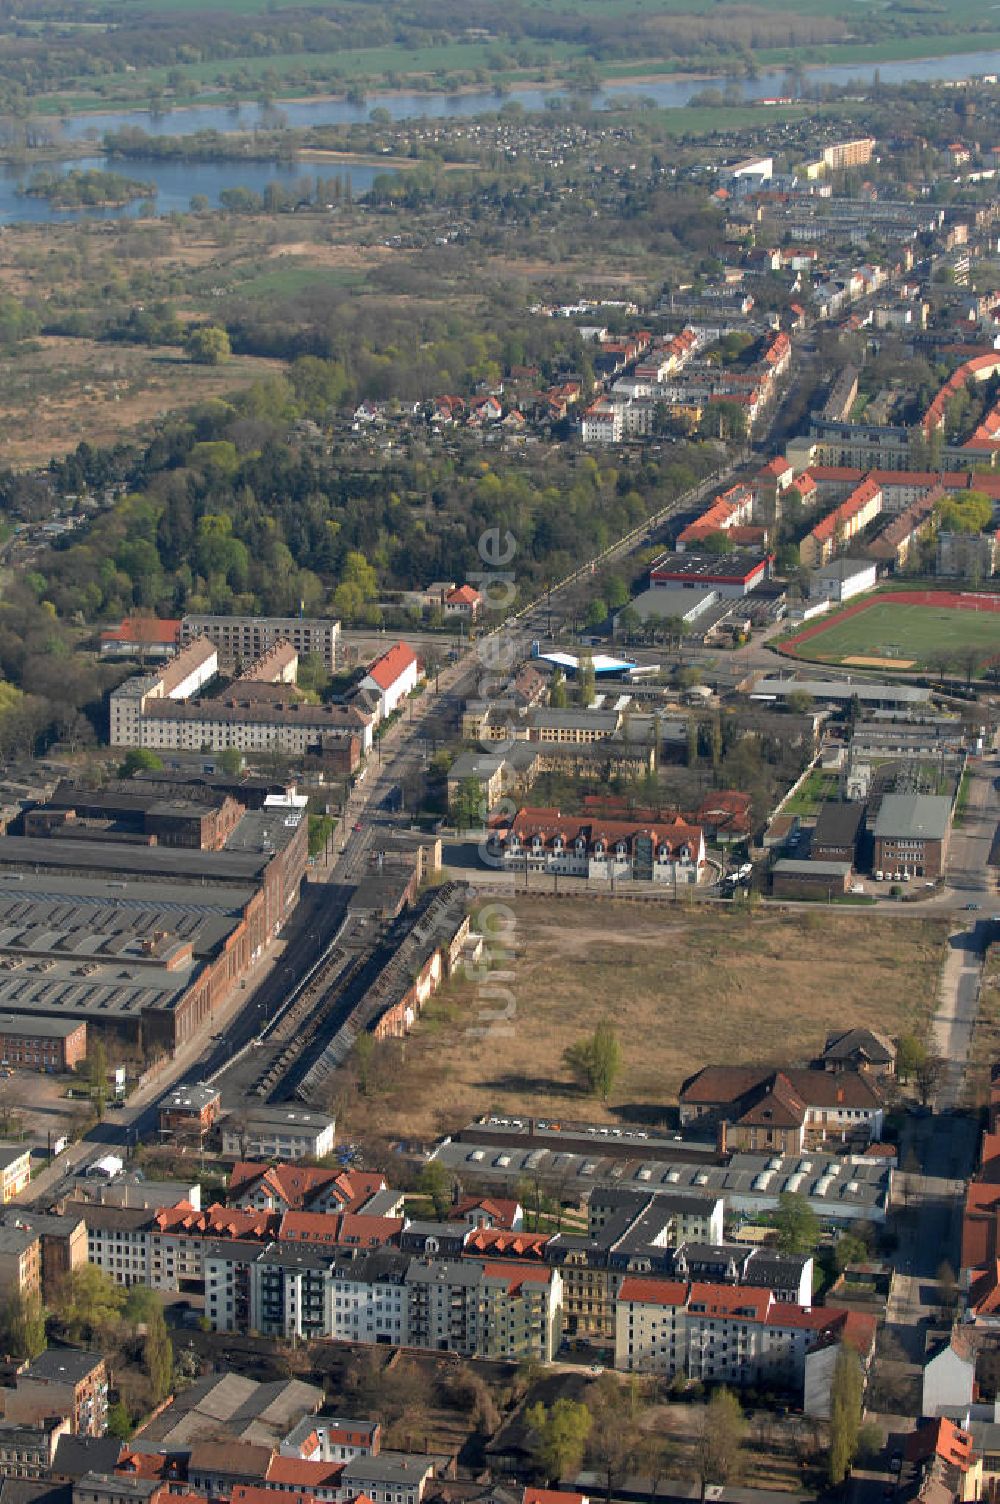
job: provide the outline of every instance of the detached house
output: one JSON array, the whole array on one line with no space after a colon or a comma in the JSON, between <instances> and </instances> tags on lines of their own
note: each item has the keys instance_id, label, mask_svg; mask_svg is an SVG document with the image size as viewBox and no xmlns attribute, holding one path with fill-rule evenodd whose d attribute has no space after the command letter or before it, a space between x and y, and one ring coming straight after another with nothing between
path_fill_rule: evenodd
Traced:
<instances>
[{"instance_id":1,"label":"detached house","mask_svg":"<svg viewBox=\"0 0 1000 1504\"><path fill-rule=\"evenodd\" d=\"M445 617L461 617L470 621L477 619L482 606L482 595L470 585L466 584L450 590L444 597L443 610Z\"/></svg>"},{"instance_id":2,"label":"detached house","mask_svg":"<svg viewBox=\"0 0 1000 1504\"><path fill-rule=\"evenodd\" d=\"M416 687L419 677L418 658L406 644L398 642L373 663L360 683L362 689L372 691L378 702L378 720L384 720L390 716L409 693Z\"/></svg>"}]
</instances>

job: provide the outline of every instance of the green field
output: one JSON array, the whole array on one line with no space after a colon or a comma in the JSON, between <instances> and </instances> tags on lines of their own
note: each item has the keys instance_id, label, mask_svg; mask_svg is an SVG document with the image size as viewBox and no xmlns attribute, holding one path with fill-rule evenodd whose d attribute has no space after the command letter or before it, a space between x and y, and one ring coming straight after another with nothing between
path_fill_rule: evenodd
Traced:
<instances>
[{"instance_id":1,"label":"green field","mask_svg":"<svg viewBox=\"0 0 1000 1504\"><path fill-rule=\"evenodd\" d=\"M918 668L932 667L940 663L942 653L960 654L967 650L978 650L980 663L1000 653L1000 613L895 603L883 601L835 624L799 645L796 650L797 657L832 663L860 656L902 660Z\"/></svg>"}]
</instances>

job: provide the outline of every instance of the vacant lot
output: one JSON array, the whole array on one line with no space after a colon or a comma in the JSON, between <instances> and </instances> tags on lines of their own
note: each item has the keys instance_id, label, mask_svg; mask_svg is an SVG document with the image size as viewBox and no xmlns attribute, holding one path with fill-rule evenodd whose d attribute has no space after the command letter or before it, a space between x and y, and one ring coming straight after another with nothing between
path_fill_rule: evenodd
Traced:
<instances>
[{"instance_id":1,"label":"vacant lot","mask_svg":"<svg viewBox=\"0 0 1000 1504\"><path fill-rule=\"evenodd\" d=\"M0 362L0 437L6 462L16 467L41 463L74 450L83 439L95 446L117 442L130 430L144 430L168 411L237 390L257 379L285 369L280 362L240 356L216 367L194 365L177 349L107 344L85 339L46 337L33 342L33 348L19 350L16 360Z\"/></svg>"},{"instance_id":2,"label":"vacant lot","mask_svg":"<svg viewBox=\"0 0 1000 1504\"><path fill-rule=\"evenodd\" d=\"M1000 638L1000 620L995 612L900 603L887 599L878 602L815 633L797 649L797 655L824 662L836 663L863 657L892 661L900 660L903 667L925 667L940 661L940 655L950 653L960 656L966 649L978 651L980 662L994 655Z\"/></svg>"},{"instance_id":3,"label":"vacant lot","mask_svg":"<svg viewBox=\"0 0 1000 1504\"><path fill-rule=\"evenodd\" d=\"M432 1003L405 1044L405 1069L391 1045L376 1064L378 1081L372 1096L346 1099L350 1133L430 1138L492 1108L549 1115L664 1117L685 1077L706 1062L804 1062L816 1053L830 1030L865 1024L893 1033L922 1029L935 991L945 929L940 923L831 912L749 914L672 905L634 906L602 900L563 900L541 896L514 900L513 955L497 968L514 974L501 984L512 992L516 1008L508 1034L476 1034L484 1009L499 1008L468 982L453 983ZM614 1020L624 1051L624 1069L609 1108L577 1092L562 1063L563 1051L606 1015Z\"/></svg>"}]
</instances>

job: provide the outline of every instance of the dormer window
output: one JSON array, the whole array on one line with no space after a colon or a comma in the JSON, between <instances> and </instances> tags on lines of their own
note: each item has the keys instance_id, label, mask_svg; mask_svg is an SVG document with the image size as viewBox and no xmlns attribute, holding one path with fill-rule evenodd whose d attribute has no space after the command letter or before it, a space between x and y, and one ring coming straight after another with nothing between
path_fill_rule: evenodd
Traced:
<instances>
[{"instance_id":1,"label":"dormer window","mask_svg":"<svg viewBox=\"0 0 1000 1504\"><path fill-rule=\"evenodd\" d=\"M577 851L582 853L585 848L585 839L581 836L577 836L575 843L575 847Z\"/></svg>"},{"instance_id":2,"label":"dormer window","mask_svg":"<svg viewBox=\"0 0 1000 1504\"><path fill-rule=\"evenodd\" d=\"M668 860L670 856L670 847L666 844L662 844L659 848L659 858L662 862Z\"/></svg>"},{"instance_id":3,"label":"dormer window","mask_svg":"<svg viewBox=\"0 0 1000 1504\"><path fill-rule=\"evenodd\" d=\"M596 840L594 847L594 852L596 856L603 856L604 852L604 843L600 840Z\"/></svg>"},{"instance_id":4,"label":"dormer window","mask_svg":"<svg viewBox=\"0 0 1000 1504\"><path fill-rule=\"evenodd\" d=\"M557 853L562 851L563 847L562 836L556 836L553 840L553 851Z\"/></svg>"},{"instance_id":5,"label":"dormer window","mask_svg":"<svg viewBox=\"0 0 1000 1504\"><path fill-rule=\"evenodd\" d=\"M542 845L540 836L536 835L532 839L532 848L537 851Z\"/></svg>"},{"instance_id":6,"label":"dormer window","mask_svg":"<svg viewBox=\"0 0 1000 1504\"><path fill-rule=\"evenodd\" d=\"M626 846L624 842L619 842L616 844L615 851L616 855L620 857L624 857L626 853Z\"/></svg>"}]
</instances>

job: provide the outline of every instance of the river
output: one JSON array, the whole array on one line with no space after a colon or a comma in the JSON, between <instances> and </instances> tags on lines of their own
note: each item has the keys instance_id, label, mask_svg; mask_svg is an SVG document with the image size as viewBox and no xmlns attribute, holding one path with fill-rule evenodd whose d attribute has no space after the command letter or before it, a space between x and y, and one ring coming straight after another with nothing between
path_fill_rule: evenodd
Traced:
<instances>
[{"instance_id":1,"label":"river","mask_svg":"<svg viewBox=\"0 0 1000 1504\"><path fill-rule=\"evenodd\" d=\"M158 185L156 208L159 214L188 209L192 196L204 194L214 206L222 189L241 186L260 192L271 182L289 182L306 175L350 175L355 197L366 192L379 168L301 162L289 166L260 162L167 162L130 159L123 163L97 156L70 165L114 170ZM486 89L455 95L412 93L371 94L361 106L341 98L282 102L277 109L290 128L365 122L373 108L384 108L393 119L467 117L498 110L505 101L517 102L528 112L542 111L558 88L514 87L504 97ZM268 123L269 112L256 105L236 109L219 103L154 114L140 110L82 114L67 118L60 127L65 138L74 142L92 140L98 146L106 132L137 125L152 135L186 135L202 130L249 130ZM823 65L806 70L810 85L844 85L856 79L870 83L877 72L884 84L956 80L1000 71L1000 51L963 53L941 58L868 64ZM594 109L614 107L626 99L646 98L663 108L681 107L704 88L738 82L747 101L778 95L788 70L764 70L755 79L664 79L608 86L589 98ZM0 168L0 222L59 222L80 217L121 217L140 213L138 202L118 210L54 210L43 200L20 196L16 189L26 175L23 169Z\"/></svg>"}]
</instances>

